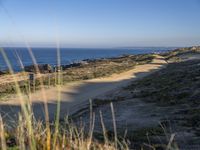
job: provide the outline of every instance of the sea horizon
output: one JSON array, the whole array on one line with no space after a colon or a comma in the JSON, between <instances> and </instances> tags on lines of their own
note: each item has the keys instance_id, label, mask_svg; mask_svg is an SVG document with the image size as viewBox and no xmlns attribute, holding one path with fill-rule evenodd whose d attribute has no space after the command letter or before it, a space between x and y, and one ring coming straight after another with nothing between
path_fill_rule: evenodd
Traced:
<instances>
[{"instance_id":1,"label":"sea horizon","mask_svg":"<svg viewBox=\"0 0 200 150\"><path fill-rule=\"evenodd\" d=\"M117 57L125 55L141 54L154 53L158 53L175 49L177 47L134 47L130 48L59 48L61 55L60 59L61 61L61 65L66 65L77 62L87 59L99 59L106 58ZM27 47L3 47L7 56L8 57L14 71L21 71L20 65L20 61L25 66L33 65L33 62L29 54L28 49ZM54 47L49 48L47 47L31 47L31 49L37 62L37 64L42 64L57 65L57 50L58 48ZM6 70L8 69L3 58L1 54L0 55L0 69L1 71ZM48 53L45 52L48 51Z\"/></svg>"}]
</instances>

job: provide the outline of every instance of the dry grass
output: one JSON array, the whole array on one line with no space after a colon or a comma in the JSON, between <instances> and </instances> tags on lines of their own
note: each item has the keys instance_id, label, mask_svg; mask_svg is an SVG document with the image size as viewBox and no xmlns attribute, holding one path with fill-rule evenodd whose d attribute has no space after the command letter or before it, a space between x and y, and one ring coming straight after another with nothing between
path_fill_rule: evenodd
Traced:
<instances>
[{"instance_id":1,"label":"dry grass","mask_svg":"<svg viewBox=\"0 0 200 150\"><path fill-rule=\"evenodd\" d=\"M57 150L66 149L79 149L83 150L94 149L107 149L111 150L120 149L129 149L127 144L124 140L120 142L119 140L113 141L109 141L107 136L104 137L105 141L99 141L94 138L93 137L93 132L92 127L87 134L83 126L77 126L72 123L71 124L67 118L65 121L66 122L59 126L58 131L56 131L56 126L55 128L56 123L52 123L50 129L50 137L48 137L49 135L48 130L43 122L34 120L33 116L31 120L32 131L33 133L31 136L29 129L28 130L29 125L28 125L30 120L25 120L25 118L21 115L19 115L19 120L15 128L10 128L4 124L3 123L1 119L0 122L1 144L1 149L8 149L8 148L24 150L27 149L59 149ZM56 139L55 141L55 137L56 135ZM50 140L49 144L48 140Z\"/></svg>"},{"instance_id":2,"label":"dry grass","mask_svg":"<svg viewBox=\"0 0 200 150\"><path fill-rule=\"evenodd\" d=\"M9 69L9 71L13 77L13 81L15 84L15 90L17 95L21 102L21 106L22 110L18 117L18 122L17 120L15 124L9 125L3 122L1 115L0 118L0 137L1 149L5 150L8 149L17 149L24 150L28 149L32 150L41 149L48 149L46 150L55 149L78 149L82 150L87 149L109 149L113 150L118 148L121 149L128 149L126 142L120 142L116 139L113 141L109 141L108 137L104 137L105 141L97 141L93 136L94 122L95 118L95 114L91 113L91 124L90 128L88 132L85 131L83 126L78 127L72 123L71 124L67 118L61 126L59 121L60 117L60 94L59 90L62 83L61 75L62 74L58 72L56 80L57 80L58 95L57 96L57 110L55 122L50 124L48 114L48 110L45 99L45 92L44 85L42 79L40 81L40 88L43 92L44 105L45 111L45 121L36 120L32 112L30 91L29 86L24 87L28 96L25 100L22 96L22 92L18 82L14 75L14 72L7 56L3 49L1 49L1 52ZM36 61L32 52L29 48L30 55L36 64ZM38 70L38 68L35 69Z\"/></svg>"}]
</instances>

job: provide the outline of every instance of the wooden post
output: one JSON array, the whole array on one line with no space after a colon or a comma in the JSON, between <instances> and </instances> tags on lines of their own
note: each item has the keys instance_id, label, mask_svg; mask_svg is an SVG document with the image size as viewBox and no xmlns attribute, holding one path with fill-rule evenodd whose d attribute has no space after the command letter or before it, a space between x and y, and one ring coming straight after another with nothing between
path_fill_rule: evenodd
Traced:
<instances>
[{"instance_id":1,"label":"wooden post","mask_svg":"<svg viewBox=\"0 0 200 150\"><path fill-rule=\"evenodd\" d=\"M31 89L30 80L28 80L28 93L30 99Z\"/></svg>"},{"instance_id":2,"label":"wooden post","mask_svg":"<svg viewBox=\"0 0 200 150\"><path fill-rule=\"evenodd\" d=\"M33 88L33 92L35 92L35 74L34 73L30 73L29 76L30 86L31 84Z\"/></svg>"},{"instance_id":3,"label":"wooden post","mask_svg":"<svg viewBox=\"0 0 200 150\"><path fill-rule=\"evenodd\" d=\"M51 83L50 72L48 75L48 87L50 88Z\"/></svg>"},{"instance_id":4,"label":"wooden post","mask_svg":"<svg viewBox=\"0 0 200 150\"><path fill-rule=\"evenodd\" d=\"M63 85L63 75L62 77L63 73L62 74L63 69L61 65L60 70L60 84Z\"/></svg>"},{"instance_id":5,"label":"wooden post","mask_svg":"<svg viewBox=\"0 0 200 150\"><path fill-rule=\"evenodd\" d=\"M54 71L54 75L55 81L55 85L56 87L57 79L57 68L55 66Z\"/></svg>"}]
</instances>

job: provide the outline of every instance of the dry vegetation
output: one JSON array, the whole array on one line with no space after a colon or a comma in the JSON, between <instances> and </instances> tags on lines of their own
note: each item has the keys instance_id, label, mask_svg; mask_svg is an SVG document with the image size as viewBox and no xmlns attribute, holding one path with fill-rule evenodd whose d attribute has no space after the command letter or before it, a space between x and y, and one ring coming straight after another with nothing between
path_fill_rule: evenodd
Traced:
<instances>
[{"instance_id":1,"label":"dry vegetation","mask_svg":"<svg viewBox=\"0 0 200 150\"><path fill-rule=\"evenodd\" d=\"M136 65L147 63L151 62L154 57L154 56L150 54L148 55L133 55L116 58L105 59L93 60L89 60L87 64L85 64L78 66L64 69L61 73L61 79L62 84L65 84L69 82L74 81L90 79L112 75L112 74L117 73L123 72L132 69ZM25 73L25 80L19 80L18 83L21 90L24 94L26 92L28 87L29 88L31 92L32 91L40 89L40 77L35 80L34 88L27 79L27 73L22 72L21 75L23 77ZM15 85L12 81L12 77L10 74L10 78L7 83L3 81L0 85L0 98L4 98L10 94L14 94L16 93L15 89ZM48 74L43 74L42 76L43 84L48 87L50 86L54 86L58 83L57 82L58 73L52 73ZM4 75L0 77L0 78L4 78L5 75Z\"/></svg>"},{"instance_id":2,"label":"dry vegetation","mask_svg":"<svg viewBox=\"0 0 200 150\"><path fill-rule=\"evenodd\" d=\"M3 150L9 149L10 150L27 150L25 149L36 150L44 149L48 150L52 149L61 150L66 150L70 149L75 150L103 150L105 149L114 150L118 149L129 150L128 143L125 139L121 139L113 136L108 136L106 133L103 122L102 123L102 131L103 139L99 140L93 134L93 126L94 124L92 120L89 128L83 125L79 126L75 125L69 118L66 118L65 121L61 123L57 129L55 121L50 124L42 122L43 121L35 120L29 113L28 120L23 115L19 115L19 121L11 126L4 124L0 116L0 148Z\"/></svg>"},{"instance_id":3,"label":"dry vegetation","mask_svg":"<svg viewBox=\"0 0 200 150\"><path fill-rule=\"evenodd\" d=\"M166 106L185 105L184 109L176 112L180 116L176 118L171 118L172 120L176 119L178 123L180 123L185 126L190 127L194 131L196 135L200 135L199 129L200 121L200 100L199 102L200 96L200 60L191 60L186 62L175 63L168 65L168 67L137 82L136 82L127 88L128 90L135 89L132 93L133 97L138 98L142 98L146 102L152 102L156 103L161 106L165 107Z\"/></svg>"},{"instance_id":4,"label":"dry vegetation","mask_svg":"<svg viewBox=\"0 0 200 150\"><path fill-rule=\"evenodd\" d=\"M170 51L166 53L160 54L165 57L168 62L179 62L185 60L182 58L187 57L191 57L195 55L199 55L200 53L200 46L196 46L192 47L189 47L176 49L172 51Z\"/></svg>"}]
</instances>

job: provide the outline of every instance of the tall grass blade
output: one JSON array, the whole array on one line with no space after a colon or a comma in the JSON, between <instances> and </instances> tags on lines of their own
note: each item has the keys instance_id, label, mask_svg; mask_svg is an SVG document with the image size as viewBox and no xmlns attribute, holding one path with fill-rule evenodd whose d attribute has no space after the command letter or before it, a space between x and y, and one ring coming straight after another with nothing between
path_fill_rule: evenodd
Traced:
<instances>
[{"instance_id":1,"label":"tall grass blade","mask_svg":"<svg viewBox=\"0 0 200 150\"><path fill-rule=\"evenodd\" d=\"M3 150L7 150L5 136L5 134L3 121L1 115L0 117L0 133L1 145L1 149Z\"/></svg>"},{"instance_id":2,"label":"tall grass blade","mask_svg":"<svg viewBox=\"0 0 200 150\"><path fill-rule=\"evenodd\" d=\"M37 149L36 148L35 141L33 133L32 120L31 115L27 109L26 105L28 105L24 102L28 102L23 99L22 93L17 80L13 70L10 62L6 54L2 48L0 48L0 50L5 61L8 67L15 84L15 89L17 93L17 95L20 101L22 109L23 115L24 115L27 122L27 126L29 133L29 139L31 150Z\"/></svg>"},{"instance_id":3,"label":"tall grass blade","mask_svg":"<svg viewBox=\"0 0 200 150\"><path fill-rule=\"evenodd\" d=\"M116 120L115 115L113 104L114 103L110 103L111 110L113 122L114 135L115 147L117 150L117 144L118 140L117 135Z\"/></svg>"}]
</instances>

